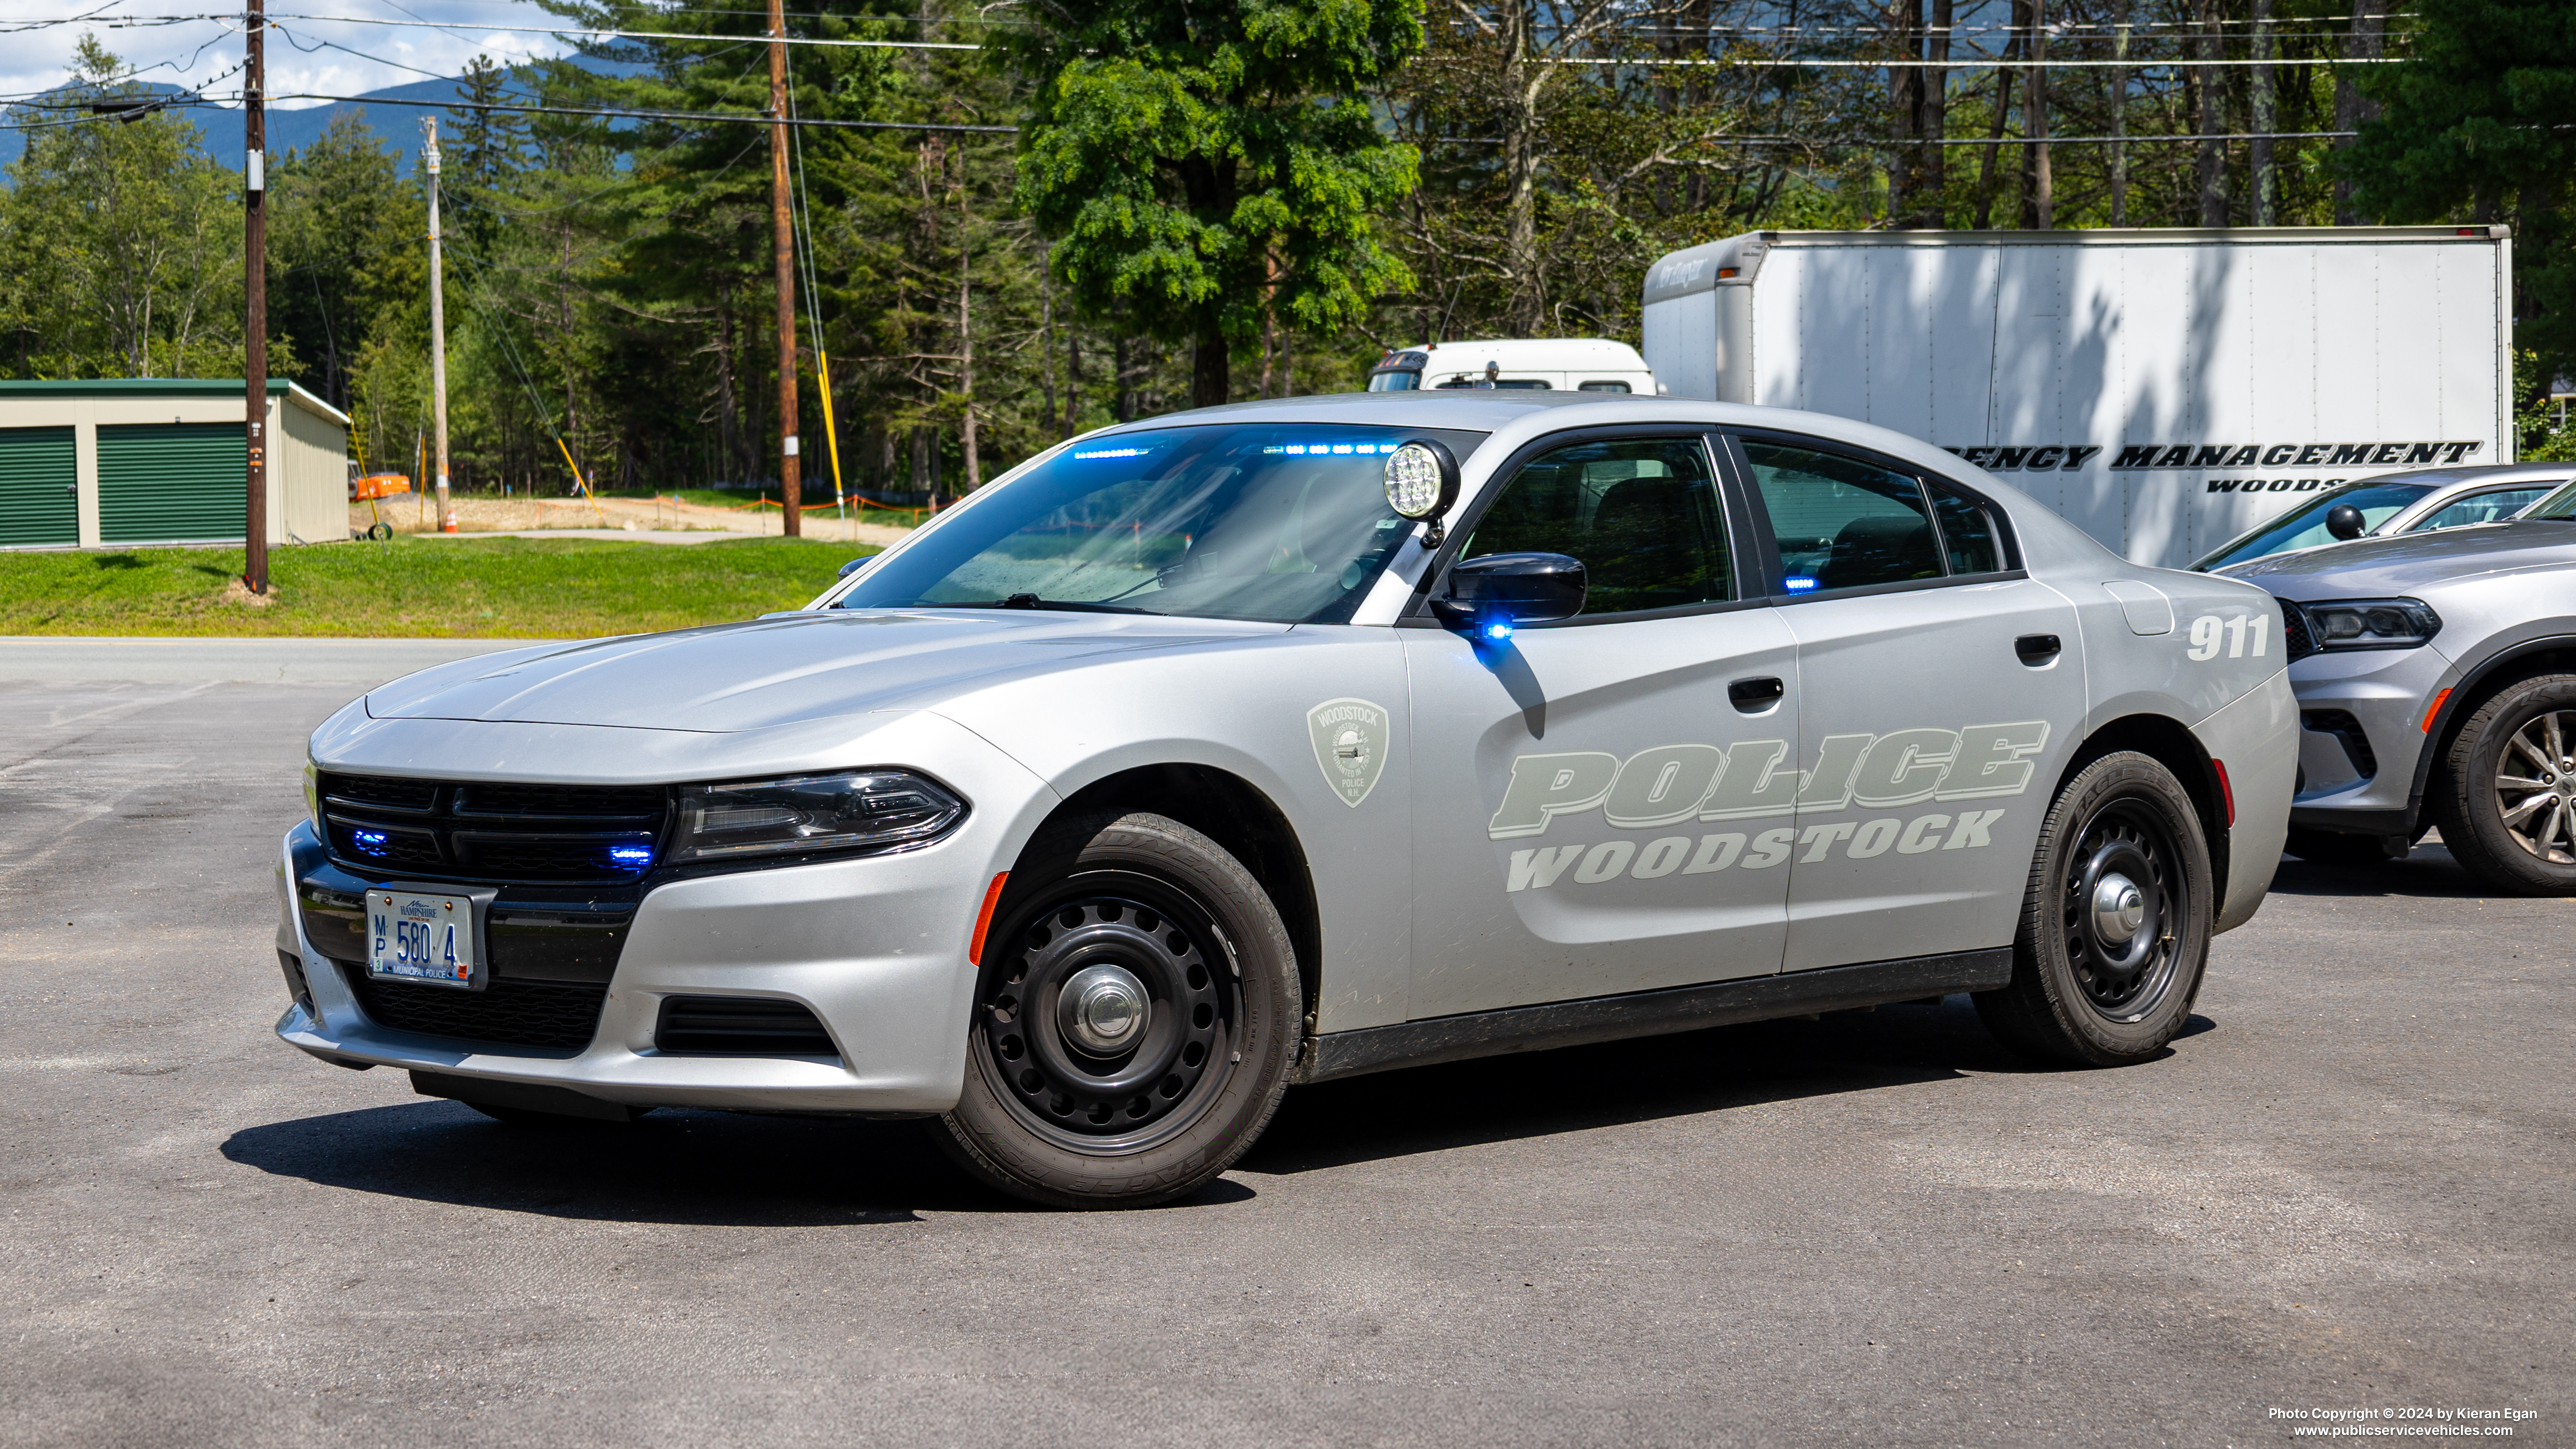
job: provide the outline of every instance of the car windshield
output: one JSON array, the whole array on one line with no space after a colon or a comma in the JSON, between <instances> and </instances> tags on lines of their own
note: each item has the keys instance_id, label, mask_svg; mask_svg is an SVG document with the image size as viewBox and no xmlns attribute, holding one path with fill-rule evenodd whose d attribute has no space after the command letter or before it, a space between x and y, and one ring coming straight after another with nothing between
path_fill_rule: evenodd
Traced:
<instances>
[{"instance_id":1,"label":"car windshield","mask_svg":"<svg viewBox=\"0 0 2576 1449\"><path fill-rule=\"evenodd\" d=\"M2576 481L2560 486L2557 491L2542 499L2520 515L2520 519L2545 519L2557 521L2576 520Z\"/></svg>"},{"instance_id":2,"label":"car windshield","mask_svg":"<svg viewBox=\"0 0 2576 1449\"><path fill-rule=\"evenodd\" d=\"M2507 520L2541 498L2551 487L2545 482L2523 487L2492 490L2463 497L2442 506L2413 525L2407 532L2428 532Z\"/></svg>"},{"instance_id":3,"label":"car windshield","mask_svg":"<svg viewBox=\"0 0 2576 1449\"><path fill-rule=\"evenodd\" d=\"M2336 506L2349 504L2362 511L2366 532L2433 491L2435 485L2423 483L2363 483L2325 494L2229 542L2195 563L2195 569L2211 570L2283 552L2336 542L2326 523L2326 515Z\"/></svg>"},{"instance_id":4,"label":"car windshield","mask_svg":"<svg viewBox=\"0 0 2576 1449\"><path fill-rule=\"evenodd\" d=\"M864 572L836 608L995 607L1121 612L1276 622L1344 622L1413 527L1387 504L1382 480L1386 456L1410 438L1437 439L1463 460L1485 436L1475 432L1304 424L1174 427L1117 434L1076 445L1006 483Z\"/></svg>"}]
</instances>

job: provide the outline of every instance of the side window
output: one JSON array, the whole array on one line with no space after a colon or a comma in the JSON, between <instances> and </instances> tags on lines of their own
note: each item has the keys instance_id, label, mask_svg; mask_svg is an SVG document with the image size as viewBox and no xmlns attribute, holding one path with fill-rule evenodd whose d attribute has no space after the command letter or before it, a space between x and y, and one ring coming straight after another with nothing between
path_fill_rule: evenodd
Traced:
<instances>
[{"instance_id":1,"label":"side window","mask_svg":"<svg viewBox=\"0 0 2576 1449\"><path fill-rule=\"evenodd\" d=\"M1945 573L1923 488L1914 478L1850 458L1791 445L1745 439L1743 444L1781 551L1786 588L1794 593L1939 578Z\"/></svg>"},{"instance_id":2,"label":"side window","mask_svg":"<svg viewBox=\"0 0 2576 1449\"><path fill-rule=\"evenodd\" d=\"M2550 484L2531 487L2488 491L2455 500L2414 525L2410 532L2431 531L2509 519L2550 491Z\"/></svg>"},{"instance_id":3,"label":"side window","mask_svg":"<svg viewBox=\"0 0 2576 1449\"><path fill-rule=\"evenodd\" d=\"M1934 478L1926 480L1926 488L1932 498L1950 574L1954 576L1998 572L2005 566L1991 507L1958 491L1944 480Z\"/></svg>"},{"instance_id":4,"label":"side window","mask_svg":"<svg viewBox=\"0 0 2576 1449\"><path fill-rule=\"evenodd\" d=\"M1555 449L1524 463L1460 547L1458 558L1505 552L1535 551L1568 554L1586 564L1589 588L1585 617L1731 600L1735 595L1722 507L1704 445L1695 438L1598 441Z\"/></svg>"}]
</instances>

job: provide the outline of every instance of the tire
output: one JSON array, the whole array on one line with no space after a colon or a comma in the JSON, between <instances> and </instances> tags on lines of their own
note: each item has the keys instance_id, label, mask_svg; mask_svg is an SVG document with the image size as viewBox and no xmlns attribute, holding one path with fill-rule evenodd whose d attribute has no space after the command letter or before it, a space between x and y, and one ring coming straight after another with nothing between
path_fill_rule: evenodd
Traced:
<instances>
[{"instance_id":1,"label":"tire","mask_svg":"<svg viewBox=\"0 0 2576 1449\"><path fill-rule=\"evenodd\" d=\"M2353 834L2292 827L2284 847L2287 853L2316 864L2344 866L2371 866L2405 858L2412 842L2401 838Z\"/></svg>"},{"instance_id":2,"label":"tire","mask_svg":"<svg viewBox=\"0 0 2576 1449\"><path fill-rule=\"evenodd\" d=\"M2033 1059L2078 1066L2118 1066L2151 1058L2178 1034L2188 1018L2205 969L2214 900L2209 854L2198 811L2171 772L2147 755L2120 750L2090 763L2060 790L2043 821L2014 947L2014 973L2007 986L1973 995L1981 1020L2009 1048ZM2092 907L2113 875L2137 887L2140 919L2123 938Z\"/></svg>"},{"instance_id":3,"label":"tire","mask_svg":"<svg viewBox=\"0 0 2576 1449\"><path fill-rule=\"evenodd\" d=\"M988 931L971 1018L963 1093L956 1108L931 1125L935 1141L966 1170L1008 1194L1059 1208L1142 1207L1188 1195L1215 1179L1253 1143L1275 1113L1300 1044L1303 1005L1293 949L1274 905L1243 865L1208 836L1161 815L1095 814L1048 827L1024 854ZM1086 1017L1065 994L1069 983L1100 1008ZM1121 994L1132 1005L1141 992L1142 1012L1121 1012Z\"/></svg>"},{"instance_id":4,"label":"tire","mask_svg":"<svg viewBox=\"0 0 2576 1449\"><path fill-rule=\"evenodd\" d=\"M2453 857L2488 886L2520 896L2576 895L2576 770L2565 762L2576 758L2576 675L2551 673L2510 684L2469 716L2436 766L2431 792L2434 818Z\"/></svg>"}]
</instances>

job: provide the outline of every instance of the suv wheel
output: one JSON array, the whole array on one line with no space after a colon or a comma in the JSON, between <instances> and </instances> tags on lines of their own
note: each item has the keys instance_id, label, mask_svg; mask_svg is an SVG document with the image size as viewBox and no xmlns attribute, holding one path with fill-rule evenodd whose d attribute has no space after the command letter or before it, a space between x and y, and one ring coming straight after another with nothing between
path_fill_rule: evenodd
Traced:
<instances>
[{"instance_id":1,"label":"suv wheel","mask_svg":"<svg viewBox=\"0 0 2576 1449\"><path fill-rule=\"evenodd\" d=\"M1982 1020L2003 1043L2026 1056L2076 1065L2119 1066L2154 1056L2181 1030L2197 994L2211 935L2211 867L2198 813L2174 775L2152 757L2122 750L2090 763L2060 790L2043 822L2016 941L2014 975L2009 985L1973 996Z\"/></svg>"},{"instance_id":2,"label":"suv wheel","mask_svg":"<svg viewBox=\"0 0 2576 1449\"><path fill-rule=\"evenodd\" d=\"M2432 804L2444 842L2462 865L2492 887L2524 895L2576 895L2576 674L2537 675L2507 687L2475 711L2462 725L2436 769Z\"/></svg>"},{"instance_id":3,"label":"suv wheel","mask_svg":"<svg viewBox=\"0 0 2576 1449\"><path fill-rule=\"evenodd\" d=\"M1293 950L1275 907L1244 866L1212 839L1164 816L1135 813L1085 817L1051 827L1023 854L988 933L969 1032L969 1060L960 1102L939 1122L935 1140L966 1169L1009 1194L1062 1207L1142 1206L1187 1195L1222 1173L1264 1129L1281 1099L1299 1043L1302 1004Z\"/></svg>"}]
</instances>

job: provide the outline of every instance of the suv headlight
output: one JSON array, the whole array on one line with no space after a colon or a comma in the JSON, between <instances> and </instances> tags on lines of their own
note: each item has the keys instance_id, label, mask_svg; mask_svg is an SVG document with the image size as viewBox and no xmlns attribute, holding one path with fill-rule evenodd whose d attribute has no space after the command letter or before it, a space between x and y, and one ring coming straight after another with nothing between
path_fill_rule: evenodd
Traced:
<instances>
[{"instance_id":1,"label":"suv headlight","mask_svg":"<svg viewBox=\"0 0 2576 1449\"><path fill-rule=\"evenodd\" d=\"M2315 601L2299 605L2307 620L2312 640L2320 650L2395 649L2421 647L2443 627L2438 614L2424 602L2410 598Z\"/></svg>"},{"instance_id":2,"label":"suv headlight","mask_svg":"<svg viewBox=\"0 0 2576 1449\"><path fill-rule=\"evenodd\" d=\"M899 770L870 770L742 783L681 788L678 835L667 859L680 861L898 846L921 842L943 833L965 813L966 803L927 777Z\"/></svg>"}]
</instances>

